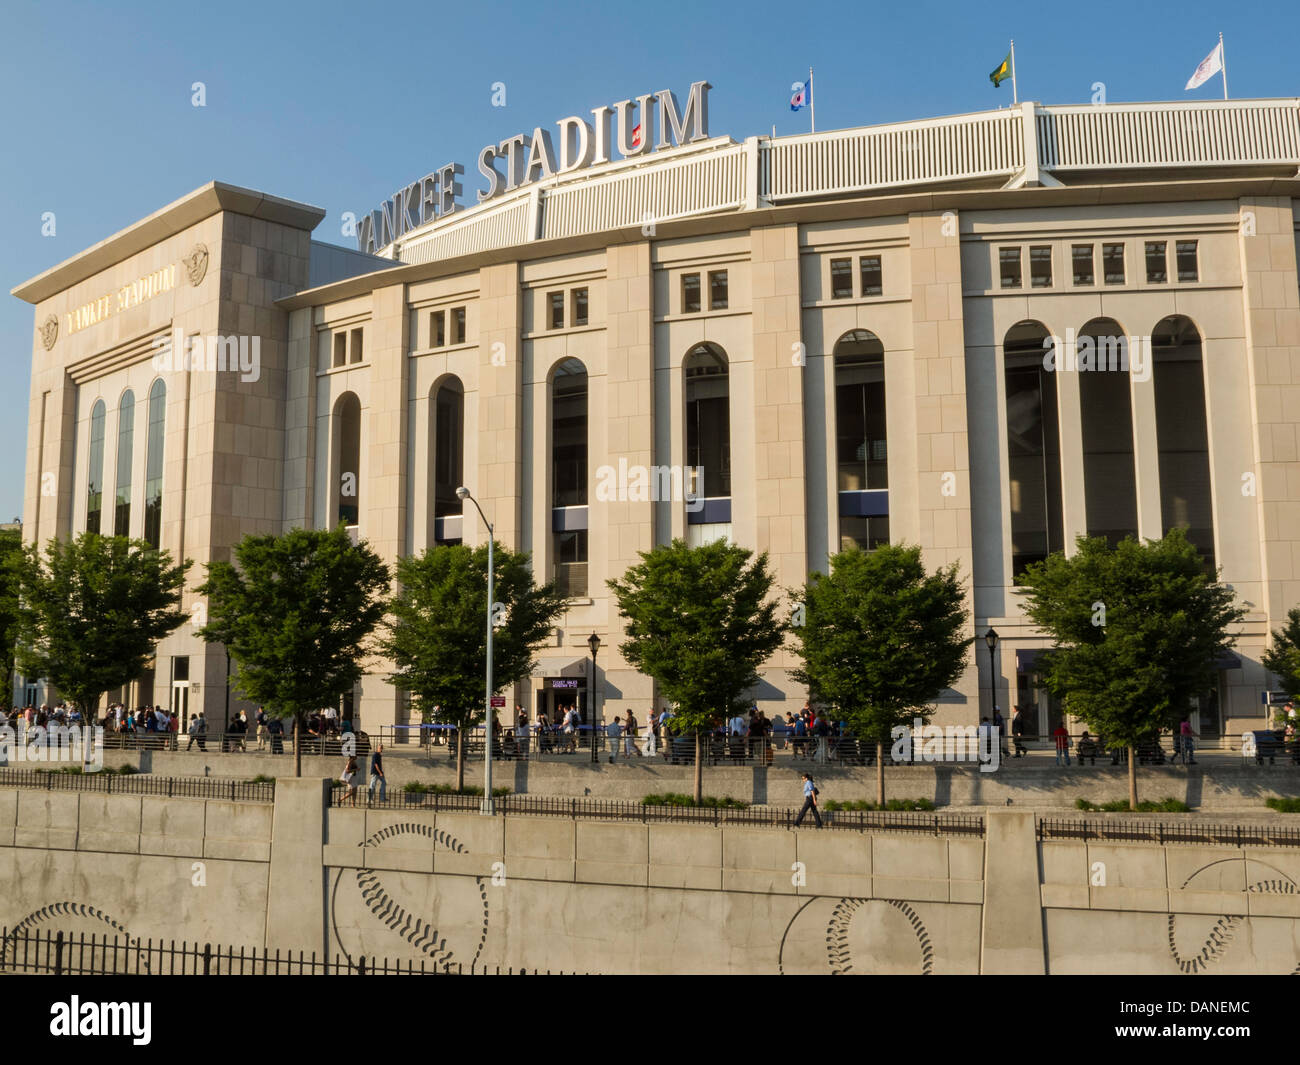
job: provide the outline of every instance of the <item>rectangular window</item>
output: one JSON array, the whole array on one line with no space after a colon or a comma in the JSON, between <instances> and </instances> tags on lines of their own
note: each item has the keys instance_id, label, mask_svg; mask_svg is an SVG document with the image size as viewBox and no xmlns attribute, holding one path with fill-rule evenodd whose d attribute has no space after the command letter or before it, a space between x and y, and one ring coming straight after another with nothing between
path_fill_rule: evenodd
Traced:
<instances>
[{"instance_id":1,"label":"rectangular window","mask_svg":"<svg viewBox=\"0 0 1300 1065\"><path fill-rule=\"evenodd\" d=\"M346 364L346 352L347 338L346 333L340 332L333 335L333 367L339 367Z\"/></svg>"},{"instance_id":2,"label":"rectangular window","mask_svg":"<svg viewBox=\"0 0 1300 1065\"><path fill-rule=\"evenodd\" d=\"M862 297L882 295L883 285L881 259L880 255L862 256L859 261L860 267L860 275L861 293Z\"/></svg>"},{"instance_id":3,"label":"rectangular window","mask_svg":"<svg viewBox=\"0 0 1300 1065\"><path fill-rule=\"evenodd\" d=\"M1168 281L1167 264L1167 244L1163 241L1148 241L1145 245L1145 253L1147 282L1153 284L1164 284Z\"/></svg>"},{"instance_id":4,"label":"rectangular window","mask_svg":"<svg viewBox=\"0 0 1300 1065\"><path fill-rule=\"evenodd\" d=\"M1052 250L1050 246L1030 246L1031 288L1046 288L1052 285Z\"/></svg>"},{"instance_id":5,"label":"rectangular window","mask_svg":"<svg viewBox=\"0 0 1300 1065\"><path fill-rule=\"evenodd\" d=\"M682 279L682 314L700 313L701 307L700 274L683 274Z\"/></svg>"},{"instance_id":6,"label":"rectangular window","mask_svg":"<svg viewBox=\"0 0 1300 1065\"><path fill-rule=\"evenodd\" d=\"M588 593L587 568L588 556L587 530L554 533L555 579L557 590L566 598L586 597Z\"/></svg>"},{"instance_id":7,"label":"rectangular window","mask_svg":"<svg viewBox=\"0 0 1300 1065\"><path fill-rule=\"evenodd\" d=\"M852 272L852 263L850 259L844 258L842 259L832 259L830 263L831 279L831 294L833 299L851 299L853 295Z\"/></svg>"},{"instance_id":8,"label":"rectangular window","mask_svg":"<svg viewBox=\"0 0 1300 1065\"><path fill-rule=\"evenodd\" d=\"M430 347L439 348L446 346L446 313L440 310L430 313Z\"/></svg>"},{"instance_id":9,"label":"rectangular window","mask_svg":"<svg viewBox=\"0 0 1300 1065\"><path fill-rule=\"evenodd\" d=\"M1004 289L1019 289L1022 285L1022 276L1021 249L1017 247L999 249L1000 287Z\"/></svg>"},{"instance_id":10,"label":"rectangular window","mask_svg":"<svg viewBox=\"0 0 1300 1065\"><path fill-rule=\"evenodd\" d=\"M351 363L360 363L363 359L363 329L357 328L351 331L351 346L350 359Z\"/></svg>"},{"instance_id":11,"label":"rectangular window","mask_svg":"<svg viewBox=\"0 0 1300 1065\"><path fill-rule=\"evenodd\" d=\"M552 292L548 294L549 304L549 323L548 328L554 330L564 328L564 316L565 294L561 292Z\"/></svg>"},{"instance_id":12,"label":"rectangular window","mask_svg":"<svg viewBox=\"0 0 1300 1065\"><path fill-rule=\"evenodd\" d=\"M1095 284L1094 246L1090 244L1072 246L1073 282L1075 286L1089 286Z\"/></svg>"},{"instance_id":13,"label":"rectangular window","mask_svg":"<svg viewBox=\"0 0 1300 1065\"><path fill-rule=\"evenodd\" d=\"M588 324L588 289L584 287L572 290L572 322L574 326L584 326Z\"/></svg>"},{"instance_id":14,"label":"rectangular window","mask_svg":"<svg viewBox=\"0 0 1300 1065\"><path fill-rule=\"evenodd\" d=\"M1105 243L1103 247L1103 268L1105 285L1123 285L1125 281L1125 264L1124 245L1120 243Z\"/></svg>"},{"instance_id":15,"label":"rectangular window","mask_svg":"<svg viewBox=\"0 0 1300 1065\"><path fill-rule=\"evenodd\" d=\"M1176 241L1177 276L1179 282L1195 282L1199 280L1197 245L1198 241Z\"/></svg>"},{"instance_id":16,"label":"rectangular window","mask_svg":"<svg viewBox=\"0 0 1300 1065\"><path fill-rule=\"evenodd\" d=\"M726 309L728 305L728 276L727 271L711 271L708 276L710 297L710 310Z\"/></svg>"},{"instance_id":17,"label":"rectangular window","mask_svg":"<svg viewBox=\"0 0 1300 1065\"><path fill-rule=\"evenodd\" d=\"M457 345L465 343L466 339L466 307L459 307L452 310L452 322L453 326L452 335L452 344Z\"/></svg>"}]
</instances>

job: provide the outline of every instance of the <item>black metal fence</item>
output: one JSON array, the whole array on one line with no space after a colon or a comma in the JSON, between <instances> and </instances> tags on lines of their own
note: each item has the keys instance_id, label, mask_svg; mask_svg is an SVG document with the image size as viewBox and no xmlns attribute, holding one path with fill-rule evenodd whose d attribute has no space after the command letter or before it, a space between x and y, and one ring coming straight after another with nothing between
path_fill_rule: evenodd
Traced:
<instances>
[{"instance_id":1,"label":"black metal fence","mask_svg":"<svg viewBox=\"0 0 1300 1065\"><path fill-rule=\"evenodd\" d=\"M274 781L257 781L196 777L160 777L149 774L122 775L105 772L68 773L52 770L0 768L0 786L67 791L101 792L113 794L129 794L184 798L206 798L239 801L273 802L275 790Z\"/></svg>"},{"instance_id":2,"label":"black metal fence","mask_svg":"<svg viewBox=\"0 0 1300 1065\"><path fill-rule=\"evenodd\" d=\"M798 810L764 806L741 807L650 805L628 800L610 800L522 795L507 795L494 799L495 812L504 816L555 816L580 819L651 823L681 823L741 825L785 829L793 827ZM895 811L821 810L821 817L826 828L855 831L890 831L937 835L967 835L983 837L986 823L982 814L963 814ZM382 801L369 798L364 786L359 787L356 805L374 809L428 810L450 812L479 812L482 802L481 795L426 792L395 792ZM335 781L330 794L330 806L345 807L352 804L345 785ZM814 820L809 813L802 824L812 827Z\"/></svg>"},{"instance_id":3,"label":"black metal fence","mask_svg":"<svg viewBox=\"0 0 1300 1065\"><path fill-rule=\"evenodd\" d=\"M1232 824L1189 819L1181 822L1145 820L1117 816L1113 819L1091 818L1083 819L1039 818L1037 827L1039 840L1058 839L1233 845L1238 846L1271 846L1300 847L1300 826L1240 823Z\"/></svg>"},{"instance_id":4,"label":"black metal fence","mask_svg":"<svg viewBox=\"0 0 1300 1065\"><path fill-rule=\"evenodd\" d=\"M137 940L118 935L72 934L59 930L22 928L0 929L0 973L64 975L516 975L573 975L559 971L522 969L455 964L437 966L409 960L297 952L159 940Z\"/></svg>"}]
</instances>

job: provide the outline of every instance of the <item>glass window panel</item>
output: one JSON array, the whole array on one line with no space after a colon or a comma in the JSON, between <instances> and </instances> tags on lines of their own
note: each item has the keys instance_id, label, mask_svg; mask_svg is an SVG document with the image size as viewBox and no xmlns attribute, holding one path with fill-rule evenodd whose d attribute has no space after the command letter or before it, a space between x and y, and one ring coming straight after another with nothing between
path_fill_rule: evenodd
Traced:
<instances>
[{"instance_id":1,"label":"glass window panel","mask_svg":"<svg viewBox=\"0 0 1300 1065\"><path fill-rule=\"evenodd\" d=\"M1016 289L1022 286L1021 248L1017 247L999 249L1000 287L1004 289Z\"/></svg>"},{"instance_id":2,"label":"glass window panel","mask_svg":"<svg viewBox=\"0 0 1300 1065\"><path fill-rule=\"evenodd\" d=\"M131 486L134 409L134 397L132 391L126 391L120 401L118 425L118 447L116 469L116 501L114 531L115 535L127 537L130 533Z\"/></svg>"}]
</instances>

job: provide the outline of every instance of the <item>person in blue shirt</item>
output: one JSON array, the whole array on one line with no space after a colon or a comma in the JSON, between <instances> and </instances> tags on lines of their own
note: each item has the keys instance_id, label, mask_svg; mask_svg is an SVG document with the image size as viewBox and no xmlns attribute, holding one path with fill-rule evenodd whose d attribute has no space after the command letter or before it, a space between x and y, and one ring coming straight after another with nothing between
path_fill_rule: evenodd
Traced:
<instances>
[{"instance_id":1,"label":"person in blue shirt","mask_svg":"<svg viewBox=\"0 0 1300 1065\"><path fill-rule=\"evenodd\" d=\"M802 776L803 782L804 804L794 823L795 827L801 825L805 815L811 810L818 830L823 827L818 808L817 800L819 793L810 774L804 772Z\"/></svg>"}]
</instances>

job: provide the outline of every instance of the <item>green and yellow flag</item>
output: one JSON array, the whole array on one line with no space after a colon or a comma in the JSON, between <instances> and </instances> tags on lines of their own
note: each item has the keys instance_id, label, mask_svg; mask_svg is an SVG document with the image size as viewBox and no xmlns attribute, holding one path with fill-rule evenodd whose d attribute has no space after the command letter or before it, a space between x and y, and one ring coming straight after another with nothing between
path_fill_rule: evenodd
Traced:
<instances>
[{"instance_id":1,"label":"green and yellow flag","mask_svg":"<svg viewBox=\"0 0 1300 1065\"><path fill-rule=\"evenodd\" d=\"M1011 77L1010 52L1007 56L989 76L991 81L995 87L999 87L1002 81Z\"/></svg>"}]
</instances>

